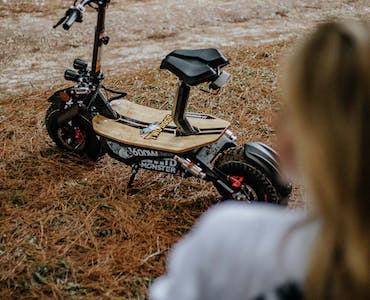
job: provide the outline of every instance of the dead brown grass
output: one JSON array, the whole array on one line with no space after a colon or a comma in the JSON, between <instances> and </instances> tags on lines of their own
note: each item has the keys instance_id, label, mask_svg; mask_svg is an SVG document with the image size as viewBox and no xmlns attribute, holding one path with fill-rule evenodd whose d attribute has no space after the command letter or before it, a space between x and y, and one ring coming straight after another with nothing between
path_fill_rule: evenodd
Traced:
<instances>
[{"instance_id":1,"label":"dead brown grass","mask_svg":"<svg viewBox=\"0 0 370 300\"><path fill-rule=\"evenodd\" d=\"M30 13L49 12L54 9L62 7L67 7L73 3L72 1L64 0L19 0L15 1L11 0L0 0L0 16L5 16L20 13Z\"/></svg>"},{"instance_id":2,"label":"dead brown grass","mask_svg":"<svg viewBox=\"0 0 370 300\"><path fill-rule=\"evenodd\" d=\"M174 242L187 232L198 216L218 200L218 195L210 185L195 179L186 179L145 171L140 172L132 189L126 187L130 171L125 165L106 157L95 164L85 159L59 150L51 142L45 130L43 118L48 105L46 100L52 91L40 91L39 93L3 99L0 111L0 188L0 299L145 299L148 285L157 276L164 272L165 258L168 250ZM235 79L219 95L213 96L194 89L190 102L192 111L209 113L232 121L232 128L239 138L239 144L257 139L271 144L274 136L271 121L273 114L279 107L276 84L276 66L285 42L257 48L225 48L226 55L232 58L232 64L228 69ZM132 101L160 108L170 108L175 94L176 80L170 73L152 69L145 69L105 81L108 87L126 88ZM298 201L291 205L301 205Z\"/></svg>"}]
</instances>

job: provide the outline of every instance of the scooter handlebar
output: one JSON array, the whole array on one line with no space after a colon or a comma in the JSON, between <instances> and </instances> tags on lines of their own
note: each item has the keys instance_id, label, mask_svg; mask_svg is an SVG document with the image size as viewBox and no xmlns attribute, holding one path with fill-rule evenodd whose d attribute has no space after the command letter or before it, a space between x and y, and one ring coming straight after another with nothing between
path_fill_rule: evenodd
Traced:
<instances>
[{"instance_id":1,"label":"scooter handlebar","mask_svg":"<svg viewBox=\"0 0 370 300\"><path fill-rule=\"evenodd\" d=\"M69 30L73 24L77 19L79 16L79 10L75 8L70 8L69 10L69 14L67 11L67 15L66 19L63 24L63 29L65 30ZM82 17L82 14L81 15Z\"/></svg>"},{"instance_id":2,"label":"scooter handlebar","mask_svg":"<svg viewBox=\"0 0 370 300\"><path fill-rule=\"evenodd\" d=\"M65 30L69 30L75 22L82 22L83 20L83 14L85 10L84 6L94 1L92 0L83 0L85 1L81 1L81 3L77 4L76 3L67 10L64 17L55 25L54 24L53 28L59 27L58 26L63 23L63 29Z\"/></svg>"}]
</instances>

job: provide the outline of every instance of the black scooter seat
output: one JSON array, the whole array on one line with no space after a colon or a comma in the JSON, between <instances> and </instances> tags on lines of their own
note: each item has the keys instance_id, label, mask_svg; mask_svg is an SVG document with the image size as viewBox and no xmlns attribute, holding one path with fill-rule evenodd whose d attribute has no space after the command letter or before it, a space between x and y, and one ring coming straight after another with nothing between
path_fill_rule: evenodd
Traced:
<instances>
[{"instance_id":1,"label":"black scooter seat","mask_svg":"<svg viewBox=\"0 0 370 300\"><path fill-rule=\"evenodd\" d=\"M219 51L213 48L207 48L209 49L187 50L176 50L167 55L163 60L160 67L162 69L167 69L188 85L194 86L204 82L211 82L217 78L217 69L229 64L229 62L225 56Z\"/></svg>"}]
</instances>

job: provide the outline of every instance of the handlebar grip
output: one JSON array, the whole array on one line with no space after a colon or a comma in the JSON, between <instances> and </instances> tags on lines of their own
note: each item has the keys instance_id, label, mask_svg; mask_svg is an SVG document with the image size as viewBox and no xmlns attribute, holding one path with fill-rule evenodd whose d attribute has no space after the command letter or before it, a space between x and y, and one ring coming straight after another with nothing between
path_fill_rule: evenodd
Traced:
<instances>
[{"instance_id":1,"label":"handlebar grip","mask_svg":"<svg viewBox=\"0 0 370 300\"><path fill-rule=\"evenodd\" d=\"M73 70L69 69L67 69L64 74L65 81L66 80L76 82L78 82L80 79L80 74L79 74Z\"/></svg>"},{"instance_id":2,"label":"handlebar grip","mask_svg":"<svg viewBox=\"0 0 370 300\"><path fill-rule=\"evenodd\" d=\"M68 16L66 20L63 24L63 29L65 30L69 30L78 17L79 11L75 9L71 9L70 11L71 11L70 15Z\"/></svg>"}]
</instances>

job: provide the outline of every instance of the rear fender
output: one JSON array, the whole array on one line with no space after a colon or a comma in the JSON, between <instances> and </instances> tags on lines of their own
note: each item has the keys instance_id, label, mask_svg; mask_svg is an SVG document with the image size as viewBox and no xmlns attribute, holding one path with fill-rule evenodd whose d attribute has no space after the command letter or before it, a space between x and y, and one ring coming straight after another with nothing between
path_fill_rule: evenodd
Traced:
<instances>
[{"instance_id":1,"label":"rear fender","mask_svg":"<svg viewBox=\"0 0 370 300\"><path fill-rule=\"evenodd\" d=\"M277 188L281 195L284 196L288 195L291 191L291 185L282 183L280 179L280 173L278 159L278 155L275 150L268 146L260 142L252 142L244 145L244 157L247 163L255 167L266 175Z\"/></svg>"}]
</instances>

